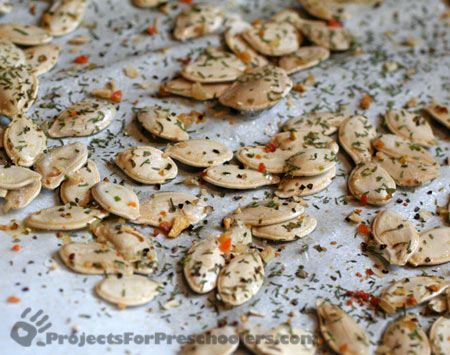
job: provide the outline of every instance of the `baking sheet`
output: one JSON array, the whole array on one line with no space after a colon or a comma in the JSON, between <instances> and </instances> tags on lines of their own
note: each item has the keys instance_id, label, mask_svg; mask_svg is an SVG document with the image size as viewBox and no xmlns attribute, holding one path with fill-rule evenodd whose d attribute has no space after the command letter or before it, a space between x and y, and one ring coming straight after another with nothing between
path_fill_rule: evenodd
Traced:
<instances>
[{"instance_id":1,"label":"baking sheet","mask_svg":"<svg viewBox=\"0 0 450 355\"><path fill-rule=\"evenodd\" d=\"M216 116L223 109L214 102L204 104L181 98L158 99L153 96L162 80L173 76L181 67L180 59L194 56L208 45L221 45L221 35L213 35L183 43L171 40L169 33L175 16L186 6L176 2L167 16L155 10L134 8L128 0L112 1L90 0L83 27L70 34L53 41L64 46L58 63L52 71L40 77L39 99L27 113L40 123L73 103L89 97L91 90L115 79L124 96L113 124L106 130L92 137L78 139L48 140L49 147L79 141L87 145L103 176L133 186L141 200L158 191L152 186L137 185L124 176L111 162L117 153L133 146L149 144L161 148L162 144L154 141L136 126L134 110L163 103L180 112L206 112L206 122L192 126L191 138L214 138L234 150L256 142L267 142L287 118L317 109L360 113L359 102L365 92L373 97L372 105L365 113L381 132L379 116L390 107L401 108L412 98L416 98L420 107L434 98L444 104L450 104L450 27L441 16L445 11L445 5L439 0L388 0L377 8L351 6L353 17L345 25L357 36L363 51L360 55L336 54L320 66L293 75L294 83L301 83L311 74L316 81L302 96L294 92L272 109L250 117L233 114ZM197 195L206 188L205 200L215 209L198 235L185 233L172 241L159 234L154 240L161 266L153 277L166 283L163 293L147 305L121 311L96 297L93 288L103 277L79 275L68 270L55 255L62 242L54 233L32 233L14 238L8 233L0 232L1 307L0 342L5 353L43 354L60 353L80 354L109 353L144 353L172 354L180 349L179 344L145 345L58 345L36 346L36 340L45 341L45 335L38 334L29 348L21 347L10 338L10 330L27 306L34 312L41 309L49 316L52 323L51 331L61 334L152 334L157 331L175 335L189 335L214 327L222 320L231 324L252 309L266 314L264 318L249 317L251 321L274 325L290 319L293 325L317 331L314 303L317 297L327 297L341 305L347 300L336 296L348 290L362 290L377 295L393 279L422 274L449 276L449 265L422 268L392 267L385 277L365 277L365 270L374 267L374 261L361 251L362 238L355 234L355 226L344 222L345 216L360 206L355 202L344 204L343 197L347 195L346 180L352 165L347 155L340 152L337 177L327 190L307 199L312 206L305 210L319 221L316 230L306 238L294 242L275 245L281 255L266 267L266 279L258 295L249 303L227 311L214 300L214 293L204 296L191 294L181 275L179 263L193 240L220 231L221 219L240 204L244 205L271 192L270 188L246 192L224 191L209 185L198 187L180 184L188 175L196 175L195 171L181 168L175 180L161 187L161 191L181 191ZM450 167L442 166L441 177L430 184L414 190L399 190L388 206L412 220L420 231L439 225L449 225L442 217L434 216L425 224L413 219L418 207L435 213L437 206L448 205ZM286 7L297 7L296 1L220 1L227 10L240 13L248 21L269 16ZM386 326L395 317L375 313L373 309L355 303L344 307L366 330L372 342L377 342ZM37 24L48 4L44 1L27 1L15 0L13 12L0 18L0 23L13 22ZM45 191L27 208L0 217L0 224L8 224L13 218L20 222L30 213L59 203L55 192ZM449 154L449 132L439 125L431 123L441 145L430 150L441 164ZM76 35L89 35L92 40L73 53L68 41ZM150 37L143 31L159 17L160 32ZM128 79L122 70L130 64L141 73L137 79ZM379 208L363 207L363 220L370 222ZM73 59L82 54L89 56L89 65L74 66ZM385 60L401 64L395 72L384 72L383 67ZM69 234L75 242L91 238L86 231ZM170 299L176 299L181 305L168 311L161 308ZM421 326L427 330L436 317L421 317ZM301 264L308 275L304 280L294 275ZM21 303L11 305L5 301L10 296L20 297ZM409 38L419 40L415 48L405 45ZM139 228L145 235L153 235L153 227ZM14 244L20 244L20 252L10 251ZM143 90L140 84L149 85Z\"/></svg>"}]
</instances>

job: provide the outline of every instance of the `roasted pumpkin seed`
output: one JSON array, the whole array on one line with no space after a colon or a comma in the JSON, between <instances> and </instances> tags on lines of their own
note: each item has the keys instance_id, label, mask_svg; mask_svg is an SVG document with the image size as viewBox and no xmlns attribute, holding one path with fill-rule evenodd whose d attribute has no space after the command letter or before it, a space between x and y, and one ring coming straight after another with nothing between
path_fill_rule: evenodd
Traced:
<instances>
[{"instance_id":1,"label":"roasted pumpkin seed","mask_svg":"<svg viewBox=\"0 0 450 355\"><path fill-rule=\"evenodd\" d=\"M285 222L266 226L252 228L252 234L256 237L277 241L290 241L294 240L298 238L302 238L311 233L315 228L317 224L317 220L311 216L303 215L296 218Z\"/></svg>"},{"instance_id":2,"label":"roasted pumpkin seed","mask_svg":"<svg viewBox=\"0 0 450 355\"><path fill-rule=\"evenodd\" d=\"M27 64L31 66L31 70L33 74L37 75L41 75L51 70L57 62L61 48L59 45L53 44L47 44L33 47L23 50L26 57Z\"/></svg>"},{"instance_id":3,"label":"roasted pumpkin seed","mask_svg":"<svg viewBox=\"0 0 450 355\"><path fill-rule=\"evenodd\" d=\"M342 123L339 129L339 141L343 148L350 156L356 164L366 161L370 161L372 158L373 150L371 146L371 140L376 137L376 132L369 120L362 116L351 116Z\"/></svg>"},{"instance_id":4,"label":"roasted pumpkin seed","mask_svg":"<svg viewBox=\"0 0 450 355\"><path fill-rule=\"evenodd\" d=\"M323 47L317 46L305 46L300 48L295 52L285 56L281 57L278 64L283 69L290 75L302 70L318 65L323 61L329 58L330 53L328 49Z\"/></svg>"},{"instance_id":5,"label":"roasted pumpkin seed","mask_svg":"<svg viewBox=\"0 0 450 355\"><path fill-rule=\"evenodd\" d=\"M55 0L48 11L44 13L42 21L43 27L55 36L61 36L69 33L75 30L80 25L87 6L87 0Z\"/></svg>"},{"instance_id":6,"label":"roasted pumpkin seed","mask_svg":"<svg viewBox=\"0 0 450 355\"><path fill-rule=\"evenodd\" d=\"M413 253L408 262L415 266L424 265L435 265L445 263L450 261L450 227L436 227L425 231L420 234L419 243L418 248Z\"/></svg>"}]
</instances>

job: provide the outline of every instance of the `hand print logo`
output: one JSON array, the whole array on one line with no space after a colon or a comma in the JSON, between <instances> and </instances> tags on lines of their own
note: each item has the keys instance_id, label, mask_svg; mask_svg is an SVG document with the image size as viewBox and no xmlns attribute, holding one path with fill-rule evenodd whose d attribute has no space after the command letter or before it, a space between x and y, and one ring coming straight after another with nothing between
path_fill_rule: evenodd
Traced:
<instances>
[{"instance_id":1,"label":"hand print logo","mask_svg":"<svg viewBox=\"0 0 450 355\"><path fill-rule=\"evenodd\" d=\"M24 347L30 347L33 340L38 333L42 333L49 329L53 325L50 322L46 323L49 318L47 315L43 315L43 311L44 310L40 310L30 317L29 322L21 321L16 322L13 326L10 333L11 338L20 345ZM29 312L30 314L31 308L27 307L21 315L21 319L25 319ZM36 344L39 346L45 346L45 343L38 341ZM38 319L42 314L42 318Z\"/></svg>"}]
</instances>

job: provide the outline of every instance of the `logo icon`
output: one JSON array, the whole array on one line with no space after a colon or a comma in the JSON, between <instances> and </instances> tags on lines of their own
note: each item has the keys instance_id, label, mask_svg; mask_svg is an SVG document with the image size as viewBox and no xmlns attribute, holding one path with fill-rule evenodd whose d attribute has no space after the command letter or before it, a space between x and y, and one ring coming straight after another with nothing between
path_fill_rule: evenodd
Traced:
<instances>
[{"instance_id":1,"label":"logo icon","mask_svg":"<svg viewBox=\"0 0 450 355\"><path fill-rule=\"evenodd\" d=\"M34 315L29 318L29 321L25 321L25 318L31 311L31 308L27 307L21 315L21 318L24 320L16 322L13 326L10 333L11 338L20 345L24 347L30 347L33 340L38 333L42 333L49 329L52 325L52 323L48 322L49 318L47 315L43 314L43 310L37 311ZM43 342L38 341L36 344L39 346L46 346Z\"/></svg>"}]
</instances>

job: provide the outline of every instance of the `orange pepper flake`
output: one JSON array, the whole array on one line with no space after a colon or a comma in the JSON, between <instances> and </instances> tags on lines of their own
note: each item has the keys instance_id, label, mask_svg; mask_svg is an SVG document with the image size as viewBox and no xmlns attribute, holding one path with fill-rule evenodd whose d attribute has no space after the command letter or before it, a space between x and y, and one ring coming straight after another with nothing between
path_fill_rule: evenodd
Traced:
<instances>
[{"instance_id":1,"label":"orange pepper flake","mask_svg":"<svg viewBox=\"0 0 450 355\"><path fill-rule=\"evenodd\" d=\"M257 159L261 159L262 158L260 154L256 154L255 158Z\"/></svg>"},{"instance_id":2,"label":"orange pepper flake","mask_svg":"<svg viewBox=\"0 0 450 355\"><path fill-rule=\"evenodd\" d=\"M376 147L376 148L380 149L384 147L384 143L380 140L378 140L375 145Z\"/></svg>"},{"instance_id":3,"label":"orange pepper flake","mask_svg":"<svg viewBox=\"0 0 450 355\"><path fill-rule=\"evenodd\" d=\"M366 235L369 236L371 232L369 227L365 224L360 224L357 229L358 229L358 232Z\"/></svg>"},{"instance_id":4,"label":"orange pepper flake","mask_svg":"<svg viewBox=\"0 0 450 355\"><path fill-rule=\"evenodd\" d=\"M76 57L74 60L75 63L80 64L84 64L88 63L88 57L86 55L83 55Z\"/></svg>"},{"instance_id":5,"label":"orange pepper flake","mask_svg":"<svg viewBox=\"0 0 450 355\"><path fill-rule=\"evenodd\" d=\"M340 352L343 353L347 352L348 350L348 345L346 344L342 345L340 348Z\"/></svg>"},{"instance_id":6,"label":"orange pepper flake","mask_svg":"<svg viewBox=\"0 0 450 355\"><path fill-rule=\"evenodd\" d=\"M299 84L295 84L292 89L293 90L298 92L303 93L307 91L306 86L300 83Z\"/></svg>"},{"instance_id":7,"label":"orange pepper flake","mask_svg":"<svg viewBox=\"0 0 450 355\"><path fill-rule=\"evenodd\" d=\"M230 125L234 125L236 123L234 121L230 121Z\"/></svg>"},{"instance_id":8,"label":"orange pepper flake","mask_svg":"<svg viewBox=\"0 0 450 355\"><path fill-rule=\"evenodd\" d=\"M270 143L265 146L264 150L266 153L275 152L277 148L277 144L276 141L271 141Z\"/></svg>"},{"instance_id":9,"label":"orange pepper flake","mask_svg":"<svg viewBox=\"0 0 450 355\"><path fill-rule=\"evenodd\" d=\"M239 52L237 56L240 59L244 62L250 62L251 60L251 55L247 52Z\"/></svg>"},{"instance_id":10,"label":"orange pepper flake","mask_svg":"<svg viewBox=\"0 0 450 355\"><path fill-rule=\"evenodd\" d=\"M436 292L440 290L441 288L439 284L435 284L431 285L427 288L434 292Z\"/></svg>"},{"instance_id":11,"label":"orange pepper flake","mask_svg":"<svg viewBox=\"0 0 450 355\"><path fill-rule=\"evenodd\" d=\"M356 275L358 277L362 277L361 273L357 272Z\"/></svg>"},{"instance_id":12,"label":"orange pepper flake","mask_svg":"<svg viewBox=\"0 0 450 355\"><path fill-rule=\"evenodd\" d=\"M8 296L7 302L10 303L18 303L22 300L21 299L14 296L10 296L9 298Z\"/></svg>"},{"instance_id":13,"label":"orange pepper flake","mask_svg":"<svg viewBox=\"0 0 450 355\"><path fill-rule=\"evenodd\" d=\"M353 304L353 299L349 299L351 300L348 300L347 305L350 306Z\"/></svg>"},{"instance_id":14,"label":"orange pepper flake","mask_svg":"<svg viewBox=\"0 0 450 355\"><path fill-rule=\"evenodd\" d=\"M407 300L407 304L412 306L416 306L418 304L417 301L413 295L410 295Z\"/></svg>"},{"instance_id":15,"label":"orange pepper flake","mask_svg":"<svg viewBox=\"0 0 450 355\"><path fill-rule=\"evenodd\" d=\"M161 222L159 225L159 227L163 233L167 235L170 231L171 227L170 226L167 222Z\"/></svg>"},{"instance_id":16,"label":"orange pepper flake","mask_svg":"<svg viewBox=\"0 0 450 355\"><path fill-rule=\"evenodd\" d=\"M331 27L336 28L343 27L343 24L334 19L332 19L328 21L328 26Z\"/></svg>"},{"instance_id":17,"label":"orange pepper flake","mask_svg":"<svg viewBox=\"0 0 450 355\"><path fill-rule=\"evenodd\" d=\"M16 245L13 246L11 250L16 252L20 251L20 246L16 244Z\"/></svg>"},{"instance_id":18,"label":"orange pepper flake","mask_svg":"<svg viewBox=\"0 0 450 355\"><path fill-rule=\"evenodd\" d=\"M162 176L166 175L165 174L165 171L164 170L160 170L158 174Z\"/></svg>"},{"instance_id":19,"label":"orange pepper flake","mask_svg":"<svg viewBox=\"0 0 450 355\"><path fill-rule=\"evenodd\" d=\"M225 237L226 239L222 241L221 240L224 235L222 235L219 239L220 244L219 247L219 248L222 252L227 253L231 250L232 243L232 239L229 237Z\"/></svg>"},{"instance_id":20,"label":"orange pepper flake","mask_svg":"<svg viewBox=\"0 0 450 355\"><path fill-rule=\"evenodd\" d=\"M439 106L438 108L438 112L441 113L448 113L448 111L447 107L443 106Z\"/></svg>"},{"instance_id":21,"label":"orange pepper flake","mask_svg":"<svg viewBox=\"0 0 450 355\"><path fill-rule=\"evenodd\" d=\"M129 202L127 205L127 206L132 207L137 207L137 204L134 202Z\"/></svg>"},{"instance_id":22,"label":"orange pepper flake","mask_svg":"<svg viewBox=\"0 0 450 355\"><path fill-rule=\"evenodd\" d=\"M147 33L151 36L155 34L156 33L156 29L152 26L148 26L147 29Z\"/></svg>"},{"instance_id":23,"label":"orange pepper flake","mask_svg":"<svg viewBox=\"0 0 450 355\"><path fill-rule=\"evenodd\" d=\"M159 213L163 216L166 216L167 215L166 211L162 211Z\"/></svg>"},{"instance_id":24,"label":"orange pepper flake","mask_svg":"<svg viewBox=\"0 0 450 355\"><path fill-rule=\"evenodd\" d=\"M366 206L367 204L368 198L367 194L363 194L360 199L360 205L362 206Z\"/></svg>"},{"instance_id":25,"label":"orange pepper flake","mask_svg":"<svg viewBox=\"0 0 450 355\"><path fill-rule=\"evenodd\" d=\"M366 275L370 276L374 275L374 274L373 270L369 268L370 269L366 269Z\"/></svg>"},{"instance_id":26,"label":"orange pepper flake","mask_svg":"<svg viewBox=\"0 0 450 355\"><path fill-rule=\"evenodd\" d=\"M118 103L119 102L121 102L122 98L122 91L120 90L116 90L118 91L114 91L111 96L111 100Z\"/></svg>"},{"instance_id":27,"label":"orange pepper flake","mask_svg":"<svg viewBox=\"0 0 450 355\"><path fill-rule=\"evenodd\" d=\"M73 117L77 116L77 112L75 111L73 111L69 114Z\"/></svg>"},{"instance_id":28,"label":"orange pepper flake","mask_svg":"<svg viewBox=\"0 0 450 355\"><path fill-rule=\"evenodd\" d=\"M252 25L256 26L261 24L261 22L262 24L261 19L257 19L253 21L252 24Z\"/></svg>"},{"instance_id":29,"label":"orange pepper flake","mask_svg":"<svg viewBox=\"0 0 450 355\"><path fill-rule=\"evenodd\" d=\"M266 167L264 163L260 163L258 167L258 171L261 172L262 172L266 171Z\"/></svg>"},{"instance_id":30,"label":"orange pepper flake","mask_svg":"<svg viewBox=\"0 0 450 355\"><path fill-rule=\"evenodd\" d=\"M372 99L370 98L372 97L367 94L363 94L365 95L362 97L360 105L362 109L368 109L370 107L371 101Z\"/></svg>"},{"instance_id":31,"label":"orange pepper flake","mask_svg":"<svg viewBox=\"0 0 450 355\"><path fill-rule=\"evenodd\" d=\"M189 4L193 2L193 0L180 0L181 3Z\"/></svg>"}]
</instances>

